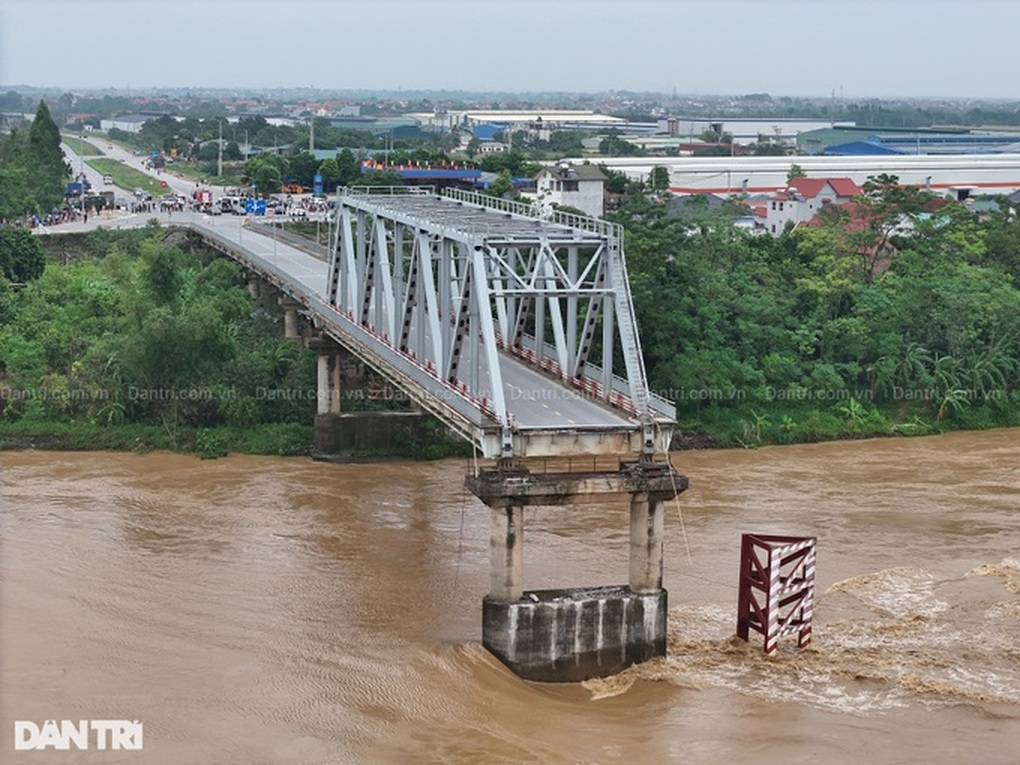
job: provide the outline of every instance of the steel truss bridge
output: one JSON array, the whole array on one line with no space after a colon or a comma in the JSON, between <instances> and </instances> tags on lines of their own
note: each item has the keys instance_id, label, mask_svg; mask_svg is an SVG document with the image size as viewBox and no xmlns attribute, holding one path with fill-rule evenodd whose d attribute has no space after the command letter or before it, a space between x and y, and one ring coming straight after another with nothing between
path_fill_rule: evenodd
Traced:
<instances>
[{"instance_id":1,"label":"steel truss bridge","mask_svg":"<svg viewBox=\"0 0 1020 765\"><path fill-rule=\"evenodd\" d=\"M275 284L298 303L317 328L363 360L461 436L475 444L483 457L498 459L568 455L649 455L667 450L676 414L673 404L649 392L627 276L621 226L602 220L564 213L547 214L538 207L465 191L406 187L340 189L328 263L272 239L248 227L234 236L204 225L192 226L214 245Z\"/></svg>"}]
</instances>

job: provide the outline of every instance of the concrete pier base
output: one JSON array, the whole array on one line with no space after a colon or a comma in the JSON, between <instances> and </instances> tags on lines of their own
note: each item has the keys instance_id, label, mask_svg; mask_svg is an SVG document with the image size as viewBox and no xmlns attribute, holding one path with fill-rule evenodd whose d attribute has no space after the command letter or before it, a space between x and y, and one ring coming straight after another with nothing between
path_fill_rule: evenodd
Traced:
<instances>
[{"instance_id":1,"label":"concrete pier base","mask_svg":"<svg viewBox=\"0 0 1020 765\"><path fill-rule=\"evenodd\" d=\"M367 411L332 414L320 414L315 417L313 452L315 456L324 458L332 455L355 451L386 451L395 449L399 445L426 444L432 435L426 431L428 416L417 412L383 411L375 412Z\"/></svg>"},{"instance_id":2,"label":"concrete pier base","mask_svg":"<svg viewBox=\"0 0 1020 765\"><path fill-rule=\"evenodd\" d=\"M487 597L483 599L483 645L517 675L528 680L543 682L575 682L612 675L632 665L666 654L667 593L664 589L638 593L623 585L615 586L525 592L519 600L505 601Z\"/></svg>"},{"instance_id":3,"label":"concrete pier base","mask_svg":"<svg viewBox=\"0 0 1020 765\"><path fill-rule=\"evenodd\" d=\"M466 478L467 487L490 508L490 591L483 601L483 645L522 679L549 682L575 682L614 674L629 666L666 654L667 592L663 587L664 502L688 488L687 478L674 470L671 464L648 461L621 464L618 471L573 473L533 473L524 465L499 465ZM549 590L523 591L524 507L578 505L606 501L630 502L629 568L627 585Z\"/></svg>"}]
</instances>

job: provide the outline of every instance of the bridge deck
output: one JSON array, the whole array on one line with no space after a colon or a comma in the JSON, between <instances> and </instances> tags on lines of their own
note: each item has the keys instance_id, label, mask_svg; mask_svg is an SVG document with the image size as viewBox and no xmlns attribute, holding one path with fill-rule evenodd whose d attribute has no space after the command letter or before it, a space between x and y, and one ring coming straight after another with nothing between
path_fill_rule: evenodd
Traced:
<instances>
[{"instance_id":1,"label":"bridge deck","mask_svg":"<svg viewBox=\"0 0 1020 765\"><path fill-rule=\"evenodd\" d=\"M508 354L500 353L499 362L504 384L506 402L517 430L548 434L547 439L555 438L559 445L532 449L531 454L578 453L600 452L598 444L605 440L605 450L621 452L630 451L620 445L627 441L609 438L606 434L636 434L640 429L638 422L624 413L583 395L575 389L561 383ZM326 330L340 315L329 311L324 295L329 265L322 260L269 234L242 227L240 218L194 216L183 214L173 221L188 225L210 240L218 240L231 249L242 252L251 263L322 319ZM415 200L418 204L407 203L408 212L424 213L425 206L412 196L401 200Z\"/></svg>"}]
</instances>

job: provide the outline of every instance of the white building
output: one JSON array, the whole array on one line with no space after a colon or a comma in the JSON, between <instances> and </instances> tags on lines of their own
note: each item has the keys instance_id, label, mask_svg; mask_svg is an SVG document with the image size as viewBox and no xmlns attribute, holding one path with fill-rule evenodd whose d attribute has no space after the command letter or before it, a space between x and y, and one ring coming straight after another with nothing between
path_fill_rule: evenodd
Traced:
<instances>
[{"instance_id":1,"label":"white building","mask_svg":"<svg viewBox=\"0 0 1020 765\"><path fill-rule=\"evenodd\" d=\"M725 157L618 157L600 158L599 163L632 179L646 181L655 166L665 166L670 174L670 190L675 194L710 193L720 195L769 193L785 189L791 168L797 164L809 177L848 177L858 184L864 184L869 177L885 174L896 175L902 185L911 185L956 198L981 194L1010 194L1020 189L1020 154L990 154L949 156L929 155L909 155L882 157L808 156L776 157L765 156Z\"/></svg>"},{"instance_id":2,"label":"white building","mask_svg":"<svg viewBox=\"0 0 1020 765\"><path fill-rule=\"evenodd\" d=\"M801 177L790 180L786 189L775 194L766 204L765 226L768 233L774 236L782 235L788 223L801 223L813 219L825 205L839 205L849 201L862 192L862 188L850 178L809 178Z\"/></svg>"},{"instance_id":3,"label":"white building","mask_svg":"<svg viewBox=\"0 0 1020 765\"><path fill-rule=\"evenodd\" d=\"M543 168L536 177L536 200L546 210L565 206L577 209L592 217L602 217L604 210L604 186L606 177L597 167L585 164L575 165L566 162Z\"/></svg>"},{"instance_id":4,"label":"white building","mask_svg":"<svg viewBox=\"0 0 1020 765\"><path fill-rule=\"evenodd\" d=\"M100 131L107 132L115 128L130 133L139 133L143 125L146 121L159 118L154 115L128 114L106 119L100 120Z\"/></svg>"},{"instance_id":5,"label":"white building","mask_svg":"<svg viewBox=\"0 0 1020 765\"><path fill-rule=\"evenodd\" d=\"M706 131L731 135L735 143L743 145L756 142L762 137L788 144L795 144L797 137L800 133L815 130L854 126L856 122L815 119L781 118L764 119L758 118L697 118L669 117L658 121L659 132L672 136L686 137L691 141Z\"/></svg>"}]
</instances>

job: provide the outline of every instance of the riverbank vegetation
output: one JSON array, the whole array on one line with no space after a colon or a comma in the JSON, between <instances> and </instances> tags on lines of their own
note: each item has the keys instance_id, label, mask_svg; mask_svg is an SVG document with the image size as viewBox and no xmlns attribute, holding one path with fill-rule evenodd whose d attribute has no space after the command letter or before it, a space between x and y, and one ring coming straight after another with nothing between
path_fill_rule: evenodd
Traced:
<instances>
[{"instance_id":1,"label":"riverbank vegetation","mask_svg":"<svg viewBox=\"0 0 1020 765\"><path fill-rule=\"evenodd\" d=\"M6 232L16 233L36 250L40 268L22 289L0 291L0 448L103 449L146 451L157 449L192 451L206 458L234 452L279 455L307 454L311 449L317 401L316 353L283 336L283 316L275 294L254 299L246 289L237 263L192 245L181 231L166 231L153 222L146 228L46 237L32 237L27 229L0 228L0 253ZM407 400L386 389L367 371L359 368L360 388L344 389L343 410L408 408ZM438 428L428 439L396 445L389 453L403 457L436 458L464 452ZM41 268L44 248L49 267Z\"/></svg>"},{"instance_id":2,"label":"riverbank vegetation","mask_svg":"<svg viewBox=\"0 0 1020 765\"><path fill-rule=\"evenodd\" d=\"M682 443L732 446L916 433L1020 425L1020 219L1007 202L979 216L962 204L950 204L918 190L899 188L894 177L873 178L849 214L834 208L820 226L803 226L777 237L750 234L731 225L740 205L714 212L694 206L678 216L663 201L632 188L615 219L625 225L628 266L651 387L677 403Z\"/></svg>"},{"instance_id":3,"label":"riverbank vegetation","mask_svg":"<svg viewBox=\"0 0 1020 765\"><path fill-rule=\"evenodd\" d=\"M279 307L268 299L254 302L242 285L238 267L230 261L201 250L191 250L163 241L165 232L154 224L142 230L112 232L101 229L85 235L32 239L47 245L50 264L39 277L15 293L4 292L0 330L1 442L10 445L41 444L99 448L171 448L213 453L222 450L277 454L305 453L310 446L315 403L315 357L282 337ZM268 395L283 390L291 395Z\"/></svg>"},{"instance_id":4,"label":"riverbank vegetation","mask_svg":"<svg viewBox=\"0 0 1020 765\"><path fill-rule=\"evenodd\" d=\"M735 199L716 212L692 203L677 209L672 198L611 172L607 186L624 197L613 218L624 226L633 297L651 387L677 404L681 445L734 446L1020 425L1020 218L1005 199L981 213L899 185L894 177L874 178L850 208L832 208L817 225L800 226L777 237L750 234L732 223L747 208ZM252 302L235 263L188 245L187 237L169 240L156 224L140 230L39 237L13 225L0 229L0 444L38 443L198 450L210 456L229 450L290 455L309 448L316 395L315 356L283 338L279 307L271 297ZM0 210L46 210L68 176L56 127L42 102L31 128L0 139ZM355 173L354 156L348 152L339 169Z\"/></svg>"},{"instance_id":5,"label":"riverbank vegetation","mask_svg":"<svg viewBox=\"0 0 1020 765\"><path fill-rule=\"evenodd\" d=\"M783 237L753 236L734 227L725 211L694 210L678 216L642 189L631 188L617 219L626 226L628 266L651 387L677 403L680 426L676 447L745 446L1020 425L1020 223L1007 207L979 218L961 205L933 206L930 197L903 196L887 178L870 186L857 214L874 216L867 228L835 215L822 226L788 232ZM316 394L315 355L282 336L282 318L275 298L252 299L235 263L170 236L154 222L144 229L49 237L18 237L22 260L33 265L25 288L0 294L0 447L151 449L193 450L207 457L226 453L301 454L311 446ZM389 408L399 397L385 391L362 400L364 408ZM46 249L46 270L25 247Z\"/></svg>"}]
</instances>

